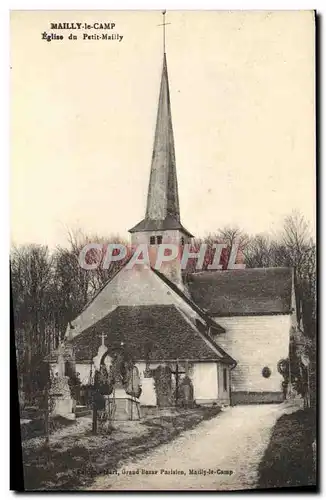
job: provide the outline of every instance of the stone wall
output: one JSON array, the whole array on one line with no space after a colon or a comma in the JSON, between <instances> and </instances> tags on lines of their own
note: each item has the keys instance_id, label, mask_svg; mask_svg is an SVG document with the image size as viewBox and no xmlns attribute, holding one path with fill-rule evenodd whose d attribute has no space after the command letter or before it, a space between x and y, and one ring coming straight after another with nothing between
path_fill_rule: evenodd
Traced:
<instances>
[{"instance_id":1,"label":"stone wall","mask_svg":"<svg viewBox=\"0 0 326 500\"><path fill-rule=\"evenodd\" d=\"M271 403L280 403L285 400L282 392L253 392L239 391L237 392L233 392L231 396L231 405L244 404L250 404Z\"/></svg>"},{"instance_id":2,"label":"stone wall","mask_svg":"<svg viewBox=\"0 0 326 500\"><path fill-rule=\"evenodd\" d=\"M232 370L231 387L232 392L253 393L281 393L282 389L281 384L283 380L277 369L277 363L283 358L287 358L289 353L289 344L292 319L290 315L275 315L273 316L253 316L216 318L217 322L226 329L226 333L219 334L214 337L220 346L237 361L237 366ZM271 374L269 378L263 378L262 371L264 367L269 367Z\"/></svg>"},{"instance_id":3,"label":"stone wall","mask_svg":"<svg viewBox=\"0 0 326 500\"><path fill-rule=\"evenodd\" d=\"M193 373L191 377L194 387L194 397L197 404L201 404L217 402L218 398L218 373L217 368L219 364L212 362L201 363L199 362L194 365Z\"/></svg>"}]
</instances>

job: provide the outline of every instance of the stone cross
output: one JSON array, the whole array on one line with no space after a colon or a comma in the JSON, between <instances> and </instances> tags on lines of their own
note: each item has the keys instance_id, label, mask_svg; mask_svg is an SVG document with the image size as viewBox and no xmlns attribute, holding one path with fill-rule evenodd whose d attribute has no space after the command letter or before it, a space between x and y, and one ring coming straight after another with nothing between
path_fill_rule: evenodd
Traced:
<instances>
[{"instance_id":1,"label":"stone cross","mask_svg":"<svg viewBox=\"0 0 326 500\"><path fill-rule=\"evenodd\" d=\"M105 338L108 336L103 333L105 332L102 332L101 336L100 336L102 340L102 346L105 346Z\"/></svg>"}]
</instances>

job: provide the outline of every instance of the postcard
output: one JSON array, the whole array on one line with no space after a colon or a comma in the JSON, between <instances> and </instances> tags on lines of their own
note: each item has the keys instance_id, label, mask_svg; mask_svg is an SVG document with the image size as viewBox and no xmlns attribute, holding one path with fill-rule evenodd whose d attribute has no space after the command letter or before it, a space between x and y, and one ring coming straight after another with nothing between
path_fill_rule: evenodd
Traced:
<instances>
[{"instance_id":1,"label":"postcard","mask_svg":"<svg viewBox=\"0 0 326 500\"><path fill-rule=\"evenodd\" d=\"M18 401L24 491L233 491L303 487L316 488L317 427L316 280L316 149L315 60L316 16L314 11L11 11L11 251L12 341L16 354L17 378L14 395Z\"/></svg>"}]
</instances>

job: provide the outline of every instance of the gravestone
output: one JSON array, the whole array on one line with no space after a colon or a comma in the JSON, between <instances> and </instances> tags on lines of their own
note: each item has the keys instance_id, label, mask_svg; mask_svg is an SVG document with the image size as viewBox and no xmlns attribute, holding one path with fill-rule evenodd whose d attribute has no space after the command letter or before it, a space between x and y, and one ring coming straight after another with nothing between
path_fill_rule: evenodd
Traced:
<instances>
[{"instance_id":1,"label":"gravestone","mask_svg":"<svg viewBox=\"0 0 326 500\"><path fill-rule=\"evenodd\" d=\"M185 375L181 381L179 389L179 398L178 402L180 406L187 407L192 407L194 403L194 393L193 384L189 376Z\"/></svg>"},{"instance_id":2,"label":"gravestone","mask_svg":"<svg viewBox=\"0 0 326 500\"><path fill-rule=\"evenodd\" d=\"M153 370L151 370L147 366L143 373L142 386L142 393L139 399L142 406L152 406L157 407L157 398L155 389L155 385L153 375Z\"/></svg>"},{"instance_id":3,"label":"gravestone","mask_svg":"<svg viewBox=\"0 0 326 500\"><path fill-rule=\"evenodd\" d=\"M75 411L75 402L71 395L69 384L69 377L65 375L65 366L64 345L61 344L58 351L58 357L56 369L57 369L55 376L51 379L51 386L49 392L51 414L54 416L61 416L68 419L73 420L76 418Z\"/></svg>"},{"instance_id":4,"label":"gravestone","mask_svg":"<svg viewBox=\"0 0 326 500\"><path fill-rule=\"evenodd\" d=\"M101 361L103 358L104 354L106 354L108 350L107 346L105 345L104 340L106 336L103 332L100 337L101 337L102 342L95 357L93 359L93 363L96 370L100 370Z\"/></svg>"},{"instance_id":5,"label":"gravestone","mask_svg":"<svg viewBox=\"0 0 326 500\"><path fill-rule=\"evenodd\" d=\"M173 401L172 378L172 372L169 366L160 365L154 370L154 374L155 388L157 399L157 404L159 408L167 408L173 406L172 399Z\"/></svg>"},{"instance_id":6,"label":"gravestone","mask_svg":"<svg viewBox=\"0 0 326 500\"><path fill-rule=\"evenodd\" d=\"M114 386L112 394L108 397L108 411L111 416L112 420L122 421L131 420L140 420L140 408L139 397L141 393L140 379L137 367L124 359L124 354L120 352L116 356L112 363L111 371Z\"/></svg>"},{"instance_id":7,"label":"gravestone","mask_svg":"<svg viewBox=\"0 0 326 500\"><path fill-rule=\"evenodd\" d=\"M53 403L51 413L54 416L61 416L68 419L73 420L76 418L75 411L75 402L71 396L70 388L68 383L69 377L63 376L63 377L59 375L52 380L50 391L50 397Z\"/></svg>"},{"instance_id":8,"label":"gravestone","mask_svg":"<svg viewBox=\"0 0 326 500\"><path fill-rule=\"evenodd\" d=\"M194 390L192 381L190 377L190 368L188 360L185 360L184 367L185 375L182 379L180 383L179 390L179 399L178 404L184 407L192 407L194 404Z\"/></svg>"}]
</instances>

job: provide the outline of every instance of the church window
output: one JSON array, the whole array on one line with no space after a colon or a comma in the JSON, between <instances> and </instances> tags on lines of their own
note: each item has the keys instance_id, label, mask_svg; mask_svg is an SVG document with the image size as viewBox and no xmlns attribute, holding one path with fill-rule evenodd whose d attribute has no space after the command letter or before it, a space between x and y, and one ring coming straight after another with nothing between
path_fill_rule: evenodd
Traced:
<instances>
[{"instance_id":1,"label":"church window","mask_svg":"<svg viewBox=\"0 0 326 500\"><path fill-rule=\"evenodd\" d=\"M262 376L265 378L269 378L271 375L271 371L269 367L265 366L262 370Z\"/></svg>"},{"instance_id":2,"label":"church window","mask_svg":"<svg viewBox=\"0 0 326 500\"><path fill-rule=\"evenodd\" d=\"M157 236L157 243L158 245L163 243L162 242L163 237L161 236Z\"/></svg>"},{"instance_id":3,"label":"church window","mask_svg":"<svg viewBox=\"0 0 326 500\"><path fill-rule=\"evenodd\" d=\"M185 238L183 237L181 237L181 246L184 246L185 242Z\"/></svg>"},{"instance_id":4,"label":"church window","mask_svg":"<svg viewBox=\"0 0 326 500\"><path fill-rule=\"evenodd\" d=\"M223 370L223 389L226 393L227 389L227 370L225 367Z\"/></svg>"},{"instance_id":5,"label":"church window","mask_svg":"<svg viewBox=\"0 0 326 500\"><path fill-rule=\"evenodd\" d=\"M150 245L155 245L155 236L151 236L150 239Z\"/></svg>"}]
</instances>

